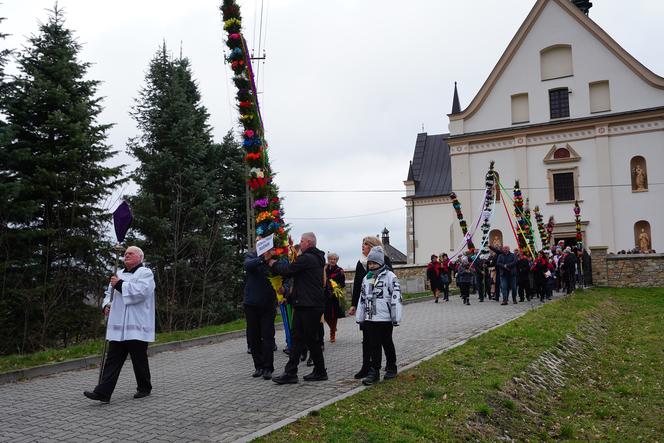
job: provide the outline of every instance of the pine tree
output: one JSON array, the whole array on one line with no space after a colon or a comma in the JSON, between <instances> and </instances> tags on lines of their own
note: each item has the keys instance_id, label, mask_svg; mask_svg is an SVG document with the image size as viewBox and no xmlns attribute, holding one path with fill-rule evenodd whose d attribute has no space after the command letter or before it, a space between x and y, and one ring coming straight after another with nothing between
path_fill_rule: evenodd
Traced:
<instances>
[{"instance_id":1,"label":"pine tree","mask_svg":"<svg viewBox=\"0 0 664 443\"><path fill-rule=\"evenodd\" d=\"M8 83L1 103L7 122L0 145L0 211L0 274L2 281L0 288L0 327L4 338L0 352L23 352L72 339L71 335L82 337L90 333L99 312L83 304L85 299L98 294L107 277L103 261L108 245L102 238L108 218L101 210L100 204L120 181L121 167L107 167L102 164L114 154L106 143L106 132L112 125L96 123L102 108L100 98L95 97L99 81L85 79L90 64L77 59L81 47L70 30L65 27L63 14L56 6L37 34L30 37L26 49L17 56L19 74Z\"/></svg>"},{"instance_id":2,"label":"pine tree","mask_svg":"<svg viewBox=\"0 0 664 443\"><path fill-rule=\"evenodd\" d=\"M172 59L164 43L150 63L145 83L132 113L142 134L129 142L128 150L141 164L132 176L141 189L131 201L135 216L133 228L139 235L138 241L144 245L156 277L157 317L159 327L166 330L184 329L229 318L236 311L240 282L238 232L244 229L244 221L239 221L238 211L244 211L242 155L238 145L228 135L221 146L213 143L206 108L200 104L201 98L186 58Z\"/></svg>"}]
</instances>

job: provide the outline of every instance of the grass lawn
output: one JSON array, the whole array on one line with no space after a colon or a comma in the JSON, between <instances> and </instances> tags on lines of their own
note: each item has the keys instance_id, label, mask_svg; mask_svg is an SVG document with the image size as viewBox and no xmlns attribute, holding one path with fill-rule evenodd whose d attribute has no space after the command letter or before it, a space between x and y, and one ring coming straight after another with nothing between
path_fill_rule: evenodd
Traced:
<instances>
[{"instance_id":1,"label":"grass lawn","mask_svg":"<svg viewBox=\"0 0 664 443\"><path fill-rule=\"evenodd\" d=\"M664 441L664 289L592 289L545 305L504 326L489 332L400 374L396 380L384 382L314 413L261 439L270 442L312 441L393 442L429 441L493 441L510 438L520 441ZM543 359L554 363L555 371L549 373ZM541 385L532 381L541 378Z\"/></svg>"},{"instance_id":2,"label":"grass lawn","mask_svg":"<svg viewBox=\"0 0 664 443\"><path fill-rule=\"evenodd\" d=\"M85 357L100 355L103 348L103 340L99 339L59 349L50 349L30 354L14 354L0 357L0 373L6 372ZM227 323L192 330L163 333L158 333L156 337L156 343L165 343L190 339L245 329L246 325L244 318ZM405 299L423 297L431 294L431 292L412 294L404 294ZM277 314L276 323L281 325L281 317Z\"/></svg>"}]
</instances>

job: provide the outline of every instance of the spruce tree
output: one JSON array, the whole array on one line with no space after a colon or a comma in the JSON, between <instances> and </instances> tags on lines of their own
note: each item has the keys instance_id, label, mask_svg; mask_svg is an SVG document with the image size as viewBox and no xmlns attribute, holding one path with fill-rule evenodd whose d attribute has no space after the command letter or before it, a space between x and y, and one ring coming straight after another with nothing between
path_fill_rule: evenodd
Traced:
<instances>
[{"instance_id":1,"label":"spruce tree","mask_svg":"<svg viewBox=\"0 0 664 443\"><path fill-rule=\"evenodd\" d=\"M7 83L2 105L7 122L0 145L0 207L2 214L0 218L0 275L3 281L0 287L2 352L28 351L86 336L93 329L99 314L97 310L84 304L84 300L96 296L108 278L103 261L108 245L103 236L108 218L99 206L119 182L121 167L107 167L103 165L114 153L106 143L106 132L112 125L97 123L101 110L101 99L95 96L99 82L85 78L90 64L79 60L80 45L65 24L63 14L56 6L37 34L30 37L26 49L17 55L19 74Z\"/></svg>"},{"instance_id":2,"label":"spruce tree","mask_svg":"<svg viewBox=\"0 0 664 443\"><path fill-rule=\"evenodd\" d=\"M238 231L244 229L244 222L238 222L238 209L244 211L242 156L240 149L229 135L221 146L213 143L206 108L200 103L201 97L186 58L172 59L164 43L150 62L144 85L132 113L142 134L128 143L128 150L141 164L132 176L141 189L131 200L135 215L134 228L149 257L156 278L157 318L159 327L165 330L185 329L233 317L236 310L240 282Z\"/></svg>"}]
</instances>

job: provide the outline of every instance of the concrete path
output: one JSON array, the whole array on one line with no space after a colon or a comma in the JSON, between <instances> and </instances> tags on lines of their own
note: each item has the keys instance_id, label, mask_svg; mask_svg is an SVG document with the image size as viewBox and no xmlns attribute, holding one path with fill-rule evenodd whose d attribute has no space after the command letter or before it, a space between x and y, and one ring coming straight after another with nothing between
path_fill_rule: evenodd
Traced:
<instances>
[{"instance_id":1,"label":"concrete path","mask_svg":"<svg viewBox=\"0 0 664 443\"><path fill-rule=\"evenodd\" d=\"M81 393L94 387L98 376L97 369L69 372L22 382L0 385L0 442L45 441L87 442L100 441L226 441L243 440L257 432L355 389L361 384L351 376L361 367L361 336L353 318L340 320L336 343L329 343L326 336L325 357L330 379L325 382L314 382L280 386L270 381L252 378L253 366L244 337L216 344L157 354L150 359L153 383L152 396L134 401L135 382L130 360L124 367L110 404L104 405L86 399ZM458 296L453 296L451 302L435 304L431 301L410 304L404 307L403 322L394 332L398 364L400 368L429 356L481 332L517 317L532 307L530 302L501 306L496 301L478 303L474 295L470 306L463 306ZM277 331L279 350L275 354L275 373L281 373L287 357L281 350L284 345L283 332ZM310 369L301 363L299 376L309 373Z\"/></svg>"}]
</instances>

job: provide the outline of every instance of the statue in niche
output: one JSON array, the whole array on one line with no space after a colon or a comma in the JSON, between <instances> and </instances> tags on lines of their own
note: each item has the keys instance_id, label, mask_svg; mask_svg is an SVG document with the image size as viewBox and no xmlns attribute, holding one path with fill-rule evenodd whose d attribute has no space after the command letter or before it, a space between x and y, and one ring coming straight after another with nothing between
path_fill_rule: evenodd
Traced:
<instances>
[{"instance_id":1,"label":"statue in niche","mask_svg":"<svg viewBox=\"0 0 664 443\"><path fill-rule=\"evenodd\" d=\"M645 228L641 228L641 233L639 234L638 241L638 246L640 251L643 252L649 252L651 248L650 247L650 239L648 234L646 233Z\"/></svg>"},{"instance_id":2,"label":"statue in niche","mask_svg":"<svg viewBox=\"0 0 664 443\"><path fill-rule=\"evenodd\" d=\"M642 191L647 189L647 178L645 170L638 163L635 167L633 172L634 176L634 184L635 188L634 189L638 191Z\"/></svg>"}]
</instances>

